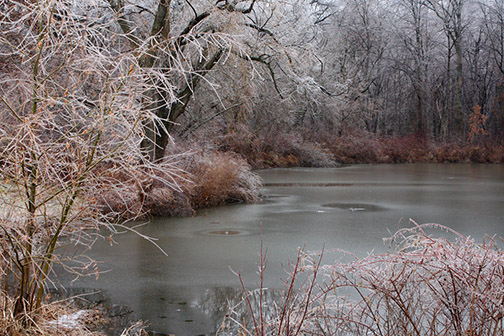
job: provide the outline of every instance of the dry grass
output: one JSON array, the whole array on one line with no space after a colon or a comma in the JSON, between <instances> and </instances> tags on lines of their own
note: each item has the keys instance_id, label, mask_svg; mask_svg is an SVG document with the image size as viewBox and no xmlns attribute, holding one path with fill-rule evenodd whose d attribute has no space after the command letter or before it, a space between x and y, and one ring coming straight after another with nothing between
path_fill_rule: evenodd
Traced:
<instances>
[{"instance_id":1,"label":"dry grass","mask_svg":"<svg viewBox=\"0 0 504 336\"><path fill-rule=\"evenodd\" d=\"M185 154L173 153L178 159L169 165L171 172L166 172L161 169L156 172L158 179L144 179L137 177L133 179L115 175L118 184L124 184L125 188L121 190L117 188L113 191L95 190L95 198L105 213L114 213L118 217L124 220L141 217L152 216L185 216L194 214L196 209L240 202L253 202L258 200L261 186L260 178L253 172L247 162L238 155L233 153L226 153L198 148L188 149L181 146L176 150ZM130 183L137 183L136 188L131 188ZM170 177L170 184L162 183ZM144 182L138 184L139 180ZM174 184L178 188L173 188Z\"/></svg>"},{"instance_id":2,"label":"dry grass","mask_svg":"<svg viewBox=\"0 0 504 336\"><path fill-rule=\"evenodd\" d=\"M98 306L94 308L83 308L72 305L68 300L43 304L37 312L14 318L13 310L14 308L14 301L9 297L1 293L0 298L0 304L2 308L2 313L0 316L0 335L5 336L104 336L110 334L109 326L114 324L109 314ZM146 326L143 322L139 321L132 324L121 332L121 329L116 331L122 336L147 336Z\"/></svg>"},{"instance_id":3,"label":"dry grass","mask_svg":"<svg viewBox=\"0 0 504 336\"><path fill-rule=\"evenodd\" d=\"M0 319L0 335L21 336L21 335L46 336L66 335L71 336L100 336L105 334L96 330L96 326L103 317L99 311L93 310L84 310L78 311L65 304L61 303L44 304L36 314L25 315L23 318L14 318L13 314L14 302L3 294L0 299L3 309Z\"/></svg>"},{"instance_id":4,"label":"dry grass","mask_svg":"<svg viewBox=\"0 0 504 336\"><path fill-rule=\"evenodd\" d=\"M233 153L213 152L200 152L200 155L193 156L186 168L190 174L192 183L186 190L191 200L191 203L195 209L220 205L229 203L244 202L253 202L258 200L261 183L260 178L255 174L251 172L251 169L247 162L238 155Z\"/></svg>"}]
</instances>

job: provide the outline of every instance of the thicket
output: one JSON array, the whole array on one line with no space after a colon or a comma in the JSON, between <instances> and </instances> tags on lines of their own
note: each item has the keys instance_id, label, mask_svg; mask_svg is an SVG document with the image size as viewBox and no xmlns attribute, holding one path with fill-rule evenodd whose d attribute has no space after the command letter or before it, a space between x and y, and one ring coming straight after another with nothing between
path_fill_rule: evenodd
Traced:
<instances>
[{"instance_id":1,"label":"thicket","mask_svg":"<svg viewBox=\"0 0 504 336\"><path fill-rule=\"evenodd\" d=\"M306 253L300 251L298 259L286 269L289 275L280 297L264 306L267 290L261 287L251 292L245 292L242 303L231 307L227 320L221 327L220 335L248 334L253 335L408 335L501 335L504 331L504 250L489 236L480 244L438 225L425 224L409 229L403 229L390 238L391 250L383 255L372 254L361 259L345 254L345 259L350 258L354 260L322 263L322 257L335 256L329 251ZM455 238L449 239L429 235L425 232L433 227L444 231ZM259 275L265 272L265 256L261 256Z\"/></svg>"},{"instance_id":2,"label":"thicket","mask_svg":"<svg viewBox=\"0 0 504 336\"><path fill-rule=\"evenodd\" d=\"M170 156L173 160L170 165L177 170L170 172L171 185L164 182L168 174L167 170L156 172L157 179L148 179L143 182L142 188L133 187L128 190L118 190L96 189L93 195L102 212L122 220L128 220L132 218L148 218L154 216L184 216L193 215L197 209L233 203L254 202L259 200L261 183L259 176L252 172L250 165L238 154L230 152L222 152L198 146L184 147L181 143L170 149L174 151ZM129 183L119 174L116 178L119 183Z\"/></svg>"},{"instance_id":3,"label":"thicket","mask_svg":"<svg viewBox=\"0 0 504 336\"><path fill-rule=\"evenodd\" d=\"M110 12L94 3L75 3L67 1L5 1L0 2L0 137L0 274L1 334L9 334L45 330L41 326L48 310L48 285L57 286L54 264L78 276L98 273L97 263L84 255L96 239L116 233L118 229L130 229L127 222L144 216L192 213L194 208L217 205L232 201L250 201L257 198L259 181L242 159L232 155L200 151L166 154L162 160L154 160L141 144L150 139L146 134L149 125L162 125L158 115L153 113L151 92L167 88L162 75L145 66L142 59L156 44L150 39L131 50L128 45L131 37L103 18L111 17ZM96 13L109 13L103 17Z\"/></svg>"},{"instance_id":4,"label":"thicket","mask_svg":"<svg viewBox=\"0 0 504 336\"><path fill-rule=\"evenodd\" d=\"M464 141L440 142L415 135L399 137L395 136L382 136L359 130L347 130L340 135L322 130L316 131L305 129L294 131L278 129L274 132L254 131L241 124L238 131L234 130L212 141L212 145L221 151L237 153L247 161L253 168L258 169L277 167L335 167L342 164L401 163L487 163L500 164L504 163L504 146L500 141L490 138L480 137L474 141ZM202 143L206 141L204 137L198 135L190 140Z\"/></svg>"},{"instance_id":5,"label":"thicket","mask_svg":"<svg viewBox=\"0 0 504 336\"><path fill-rule=\"evenodd\" d=\"M323 143L334 156L336 161L349 164L354 163L504 163L504 146L497 141L483 140L474 143L462 141L462 142L441 143L423 138L414 135L402 137L384 137L374 136L369 134L365 135L357 133L349 134L339 137L322 138Z\"/></svg>"}]
</instances>

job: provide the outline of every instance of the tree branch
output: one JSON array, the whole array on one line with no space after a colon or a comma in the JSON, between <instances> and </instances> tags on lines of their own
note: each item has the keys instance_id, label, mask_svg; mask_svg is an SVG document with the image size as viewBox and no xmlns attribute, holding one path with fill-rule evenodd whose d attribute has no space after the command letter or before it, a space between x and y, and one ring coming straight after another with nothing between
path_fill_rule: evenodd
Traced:
<instances>
[{"instance_id":1,"label":"tree branch","mask_svg":"<svg viewBox=\"0 0 504 336\"><path fill-rule=\"evenodd\" d=\"M256 0L252 0L252 1L249 7L245 9L241 9L237 8L235 4L231 4L226 0L218 0L215 4L217 8L224 10L224 9L230 12L239 12L244 14L248 14L252 12ZM224 3L220 5L219 6L220 3Z\"/></svg>"},{"instance_id":2,"label":"tree branch","mask_svg":"<svg viewBox=\"0 0 504 336\"><path fill-rule=\"evenodd\" d=\"M171 0L160 0L154 21L152 27L151 32L151 36L155 36L159 34L165 39L169 37L170 29L170 23L169 10Z\"/></svg>"},{"instance_id":3,"label":"tree branch","mask_svg":"<svg viewBox=\"0 0 504 336\"><path fill-rule=\"evenodd\" d=\"M269 70L272 81L276 91L279 95L281 99L284 99L283 95L281 93L277 84L276 77L271 65L271 62L268 62L261 57L249 56L251 57L241 57L247 59L264 64L267 68Z\"/></svg>"},{"instance_id":4,"label":"tree branch","mask_svg":"<svg viewBox=\"0 0 504 336\"><path fill-rule=\"evenodd\" d=\"M186 45L190 39L186 37L194 27L205 19L209 16L210 16L210 12L207 11L199 15L198 15L192 20L189 23L186 27L180 34L174 42L175 45L180 48ZM183 51L183 48L180 50Z\"/></svg>"},{"instance_id":5,"label":"tree branch","mask_svg":"<svg viewBox=\"0 0 504 336\"><path fill-rule=\"evenodd\" d=\"M195 17L199 16L198 15L197 12L194 7L189 0L185 0L186 2L191 8L193 12Z\"/></svg>"},{"instance_id":6,"label":"tree branch","mask_svg":"<svg viewBox=\"0 0 504 336\"><path fill-rule=\"evenodd\" d=\"M259 27L258 25L251 23L245 23L245 25L252 28L257 30L258 32L267 34L271 36L272 37L274 37L274 34L269 30L263 27Z\"/></svg>"},{"instance_id":7,"label":"tree branch","mask_svg":"<svg viewBox=\"0 0 504 336\"><path fill-rule=\"evenodd\" d=\"M130 27L129 23L126 19L123 10L123 5L121 0L117 0L117 3L114 2L114 0L107 0L112 10L116 13L117 17L117 21L121 29L130 43L132 48L134 49L138 48L141 43L137 37L132 33L134 31Z\"/></svg>"},{"instance_id":8,"label":"tree branch","mask_svg":"<svg viewBox=\"0 0 504 336\"><path fill-rule=\"evenodd\" d=\"M216 113L210 117L199 123L195 126L191 128L191 127L185 129L181 134L182 135L187 132L192 133L196 131L196 130L210 121L223 114L235 108L244 105L247 101L251 100L249 98L248 100L238 103Z\"/></svg>"}]
</instances>

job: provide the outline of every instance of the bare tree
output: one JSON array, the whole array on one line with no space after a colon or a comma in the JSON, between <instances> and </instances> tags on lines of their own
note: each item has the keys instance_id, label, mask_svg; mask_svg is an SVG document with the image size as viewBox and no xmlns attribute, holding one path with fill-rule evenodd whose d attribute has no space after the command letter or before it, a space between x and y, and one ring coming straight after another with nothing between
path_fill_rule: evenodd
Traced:
<instances>
[{"instance_id":1,"label":"bare tree","mask_svg":"<svg viewBox=\"0 0 504 336\"><path fill-rule=\"evenodd\" d=\"M205 78L217 68L222 72L224 66L244 61L260 64L267 69L268 75L272 78L275 91L280 94L275 75L280 59L295 59L285 52L284 46L292 33L287 30L282 30L282 23L291 9L302 5L295 2L273 5L255 1L225 1L192 3L188 1L174 4L169 0L162 0L150 5L141 5L122 1L108 0L109 7L128 44L128 51L137 57L138 65L150 76L149 83L154 89L144 92L144 109L157 115L156 123L144 123L145 137L141 145L146 156L153 161L161 160L170 137L170 133L181 116L185 114L201 83L206 82L213 91L218 94L217 84ZM249 71L255 72L254 65L248 65ZM295 49L294 43L290 49Z\"/></svg>"},{"instance_id":2,"label":"bare tree","mask_svg":"<svg viewBox=\"0 0 504 336\"><path fill-rule=\"evenodd\" d=\"M427 21L426 10L423 0L399 0L399 5L402 13L397 23L397 32L400 45L395 60L398 68L410 79L414 92L415 97L414 118L414 129L417 134L423 138L426 134L426 113L428 105L427 98L428 53L429 49L429 38L427 34Z\"/></svg>"},{"instance_id":3,"label":"bare tree","mask_svg":"<svg viewBox=\"0 0 504 336\"><path fill-rule=\"evenodd\" d=\"M97 196L104 191L114 191L116 195L139 194L155 178L175 189L169 164L155 166L144 160L139 144L143 136L142 124L154 122L155 116L145 111L142 102L145 93L158 87L145 79L147 75L137 61L138 55L124 49L120 41L110 38L114 32L108 28L109 23L101 18L89 19L88 15L81 15L72 1L24 1L6 0L1 3L0 24L0 115L2 119L0 156L2 168L0 174L2 183L0 225L0 279L2 295L15 294L15 303L11 314L21 318L36 312L44 300L46 286L55 263L61 263L67 258L73 258L75 268L63 263L77 275L93 271L93 261L76 258L72 249L82 250L90 246L96 237L97 229L105 227L112 233L116 231L116 214L104 214L97 202ZM132 218L140 209L130 209ZM127 207L128 199L118 199Z\"/></svg>"},{"instance_id":4,"label":"bare tree","mask_svg":"<svg viewBox=\"0 0 504 336\"><path fill-rule=\"evenodd\" d=\"M442 20L444 31L448 39L448 62L447 60L448 81L451 77L450 73L451 63L451 49L454 48L455 52L455 97L454 120L454 130L456 135L459 136L463 135L465 121L463 107L463 32L465 27L463 23L463 18L462 16L465 0L425 0L426 6L434 12Z\"/></svg>"},{"instance_id":5,"label":"bare tree","mask_svg":"<svg viewBox=\"0 0 504 336\"><path fill-rule=\"evenodd\" d=\"M331 19L332 26L328 30L328 34L332 35L332 41L328 43L328 56L331 60L330 65L336 74L333 79L343 91L346 105L355 115L356 122L360 122L367 131L377 133L383 110L381 96L384 80L384 74L386 69L385 56L388 46L387 35L388 31L385 25L387 12L380 2L375 0L350 0L339 2L338 11Z\"/></svg>"},{"instance_id":6,"label":"bare tree","mask_svg":"<svg viewBox=\"0 0 504 336\"><path fill-rule=\"evenodd\" d=\"M486 38L488 53L487 57L494 65L489 69L496 69L495 79L493 84L495 92L492 107L488 113L490 117L490 124L493 125L493 133L501 139L504 138L504 117L501 112L504 105L504 86L501 84L504 77L504 1L500 0L494 0L490 1L481 1L480 4L483 16L484 28L484 35Z\"/></svg>"}]
</instances>

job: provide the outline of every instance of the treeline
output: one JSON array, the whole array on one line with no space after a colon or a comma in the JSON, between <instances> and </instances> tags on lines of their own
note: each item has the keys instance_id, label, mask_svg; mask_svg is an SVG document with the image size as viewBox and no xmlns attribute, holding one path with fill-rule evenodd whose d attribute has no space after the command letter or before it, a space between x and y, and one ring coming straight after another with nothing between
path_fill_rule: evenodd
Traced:
<instances>
[{"instance_id":1,"label":"treeline","mask_svg":"<svg viewBox=\"0 0 504 336\"><path fill-rule=\"evenodd\" d=\"M324 28L327 41L324 50L327 60L331 80L323 83L338 82L339 88L335 87L331 90L344 98L344 107L340 109L340 126L354 125L373 133L402 136L413 133L440 141L471 140L482 133L502 140L504 121L502 78L504 73L503 60L504 2L497 0L478 1L460 0L400 0L390 1L368 0L345 0L334 2L337 7Z\"/></svg>"},{"instance_id":2,"label":"treeline","mask_svg":"<svg viewBox=\"0 0 504 336\"><path fill-rule=\"evenodd\" d=\"M265 23L261 37L282 42L276 54L268 49L269 67L255 67L254 71L262 75L260 82L252 79L236 83L252 76L245 66L232 68L228 73L217 72L208 76L221 85L227 85L218 98L205 88L196 93L178 127L174 128L175 133L185 136L189 133L199 133L201 138L212 138L216 135L242 134L244 126L251 134L261 134L264 141L271 139L271 133L283 132L307 141L319 137L335 142L346 134L397 139L413 136L436 144L485 142L490 146L504 139L504 88L502 84L504 69L504 0L477 1L461 0L428 1L424 0L335 0L326 2L314 1L303 9L309 14L302 18L291 16L299 29L281 32L271 21ZM232 88L239 88L239 95ZM207 121L203 127L200 121Z\"/></svg>"}]
</instances>

